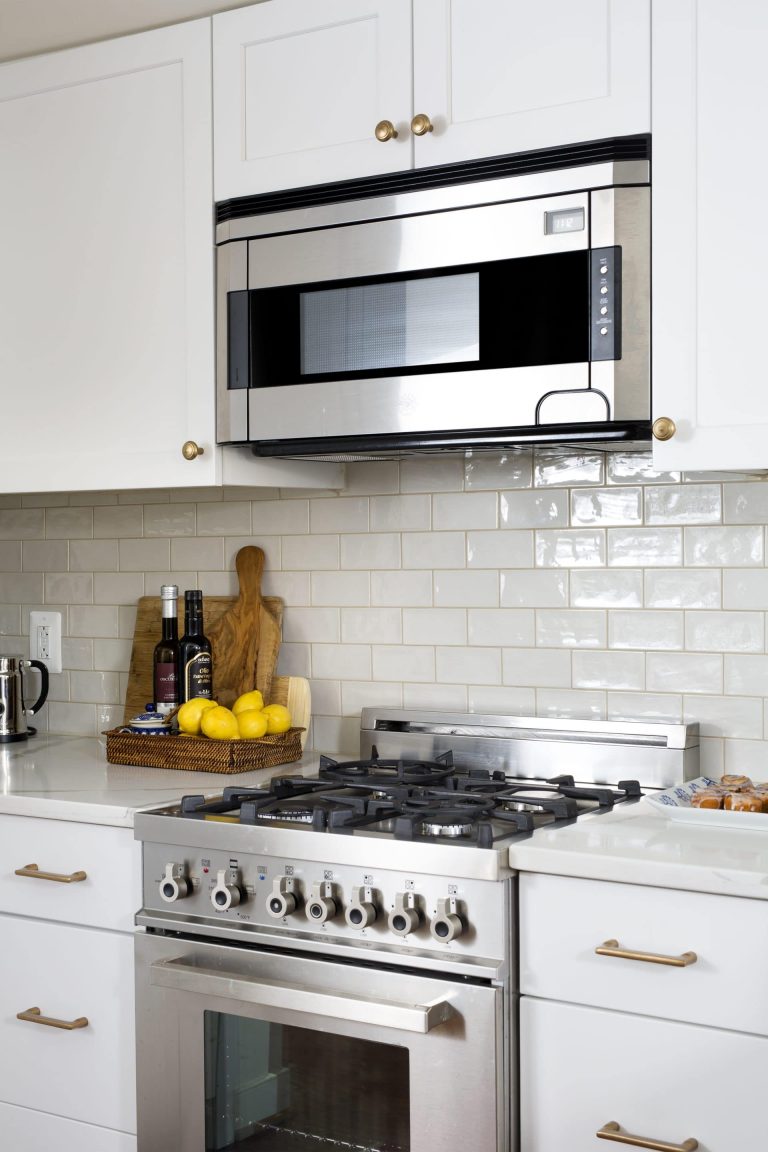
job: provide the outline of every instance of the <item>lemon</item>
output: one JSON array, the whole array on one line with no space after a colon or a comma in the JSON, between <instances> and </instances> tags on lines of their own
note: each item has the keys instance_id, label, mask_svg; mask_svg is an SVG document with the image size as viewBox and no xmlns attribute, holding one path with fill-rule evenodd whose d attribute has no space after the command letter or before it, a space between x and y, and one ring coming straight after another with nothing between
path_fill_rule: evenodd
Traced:
<instances>
[{"instance_id":1,"label":"lemon","mask_svg":"<svg viewBox=\"0 0 768 1152\"><path fill-rule=\"evenodd\" d=\"M238 722L237 718L231 710L222 706L216 705L215 707L205 710L202 717L201 728L204 735L212 739L223 740L238 738L239 734Z\"/></svg>"},{"instance_id":2,"label":"lemon","mask_svg":"<svg viewBox=\"0 0 768 1152\"><path fill-rule=\"evenodd\" d=\"M278 704L272 704L264 708L262 714L266 716L268 721L267 733L272 734L276 734L285 732L291 727L292 719L289 711L285 706Z\"/></svg>"},{"instance_id":3,"label":"lemon","mask_svg":"<svg viewBox=\"0 0 768 1152\"><path fill-rule=\"evenodd\" d=\"M244 711L253 710L261 710L264 706L264 700L261 692L257 690L252 690L241 695L237 698L232 706L232 711L236 715Z\"/></svg>"},{"instance_id":4,"label":"lemon","mask_svg":"<svg viewBox=\"0 0 768 1152\"><path fill-rule=\"evenodd\" d=\"M202 697L194 697L182 704L177 714L178 725L182 733L190 735L199 735L201 728L201 720L204 711L216 707L216 701Z\"/></svg>"},{"instance_id":5,"label":"lemon","mask_svg":"<svg viewBox=\"0 0 768 1152\"><path fill-rule=\"evenodd\" d=\"M268 725L268 718L261 710L252 709L241 711L237 716L240 739L259 739L267 733Z\"/></svg>"}]
</instances>

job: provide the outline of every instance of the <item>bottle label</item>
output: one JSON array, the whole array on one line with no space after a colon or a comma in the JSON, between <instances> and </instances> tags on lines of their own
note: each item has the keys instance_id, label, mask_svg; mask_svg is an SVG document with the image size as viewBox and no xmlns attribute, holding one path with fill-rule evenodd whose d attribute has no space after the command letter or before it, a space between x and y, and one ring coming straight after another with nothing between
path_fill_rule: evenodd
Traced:
<instances>
[{"instance_id":1,"label":"bottle label","mask_svg":"<svg viewBox=\"0 0 768 1152\"><path fill-rule=\"evenodd\" d=\"M185 699L188 700L194 697L201 697L212 698L212 657L210 652L198 652L185 664L183 672L184 677Z\"/></svg>"},{"instance_id":2,"label":"bottle label","mask_svg":"<svg viewBox=\"0 0 768 1152\"><path fill-rule=\"evenodd\" d=\"M178 703L178 678L177 667L174 662L167 663L161 661L155 665L155 702L157 711L163 714L170 712Z\"/></svg>"}]
</instances>

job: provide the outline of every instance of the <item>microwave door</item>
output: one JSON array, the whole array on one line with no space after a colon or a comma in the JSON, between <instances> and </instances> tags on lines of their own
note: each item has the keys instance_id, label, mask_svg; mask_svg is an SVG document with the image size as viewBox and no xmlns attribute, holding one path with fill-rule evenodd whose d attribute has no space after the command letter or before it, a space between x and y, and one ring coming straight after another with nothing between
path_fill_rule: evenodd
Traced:
<instances>
[{"instance_id":1,"label":"microwave door","mask_svg":"<svg viewBox=\"0 0 768 1152\"><path fill-rule=\"evenodd\" d=\"M448 431L534 424L538 399L552 389L581 389L589 387L587 193L572 197L509 203L250 241L248 261L250 346L249 437L252 441L415 434L437 428ZM573 231L546 231L566 214Z\"/></svg>"}]
</instances>

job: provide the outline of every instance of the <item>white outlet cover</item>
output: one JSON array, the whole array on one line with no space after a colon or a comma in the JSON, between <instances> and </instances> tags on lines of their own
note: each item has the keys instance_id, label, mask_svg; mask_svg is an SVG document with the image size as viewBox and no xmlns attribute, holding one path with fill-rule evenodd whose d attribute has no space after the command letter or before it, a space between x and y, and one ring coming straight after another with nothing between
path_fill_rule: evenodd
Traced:
<instances>
[{"instance_id":1,"label":"white outlet cover","mask_svg":"<svg viewBox=\"0 0 768 1152\"><path fill-rule=\"evenodd\" d=\"M50 673L60 673L62 669L61 612L32 611L30 615L30 658L40 660L44 663ZM48 629L48 655L44 658L40 653L40 631L43 627Z\"/></svg>"}]
</instances>

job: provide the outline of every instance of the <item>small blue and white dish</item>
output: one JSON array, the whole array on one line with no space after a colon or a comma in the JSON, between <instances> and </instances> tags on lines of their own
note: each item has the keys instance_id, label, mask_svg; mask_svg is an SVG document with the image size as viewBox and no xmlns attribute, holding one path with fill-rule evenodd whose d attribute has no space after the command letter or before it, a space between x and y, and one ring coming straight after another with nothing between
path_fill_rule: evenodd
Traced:
<instances>
[{"instance_id":1,"label":"small blue and white dish","mask_svg":"<svg viewBox=\"0 0 768 1152\"><path fill-rule=\"evenodd\" d=\"M122 731L134 734L151 735L166 735L172 733L172 727L166 716L156 711L152 705L147 705L147 710L131 718Z\"/></svg>"}]
</instances>

